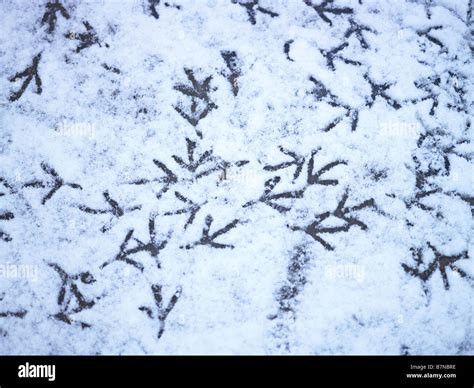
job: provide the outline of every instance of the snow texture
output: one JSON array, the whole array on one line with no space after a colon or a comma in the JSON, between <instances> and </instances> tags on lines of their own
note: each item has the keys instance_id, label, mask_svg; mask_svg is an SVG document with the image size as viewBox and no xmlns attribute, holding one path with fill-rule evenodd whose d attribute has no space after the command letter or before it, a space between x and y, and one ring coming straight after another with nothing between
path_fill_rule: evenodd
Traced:
<instances>
[{"instance_id":1,"label":"snow texture","mask_svg":"<svg viewBox=\"0 0 474 388\"><path fill-rule=\"evenodd\" d=\"M472 0L92 0L0 1L0 41L0 354L474 354L473 134L472 122L474 86Z\"/></svg>"}]
</instances>

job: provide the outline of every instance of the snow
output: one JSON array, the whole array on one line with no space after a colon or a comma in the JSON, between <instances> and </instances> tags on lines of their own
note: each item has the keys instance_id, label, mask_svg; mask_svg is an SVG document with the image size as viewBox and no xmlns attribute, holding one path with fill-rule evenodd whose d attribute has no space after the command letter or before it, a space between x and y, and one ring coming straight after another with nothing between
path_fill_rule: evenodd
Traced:
<instances>
[{"instance_id":1,"label":"snow","mask_svg":"<svg viewBox=\"0 0 474 388\"><path fill-rule=\"evenodd\" d=\"M474 354L473 176L473 130L472 1L373 0L297 1L269 0L83 1L35 2L4 0L0 4L0 269L0 354ZM33 269L14 277L6 268Z\"/></svg>"}]
</instances>

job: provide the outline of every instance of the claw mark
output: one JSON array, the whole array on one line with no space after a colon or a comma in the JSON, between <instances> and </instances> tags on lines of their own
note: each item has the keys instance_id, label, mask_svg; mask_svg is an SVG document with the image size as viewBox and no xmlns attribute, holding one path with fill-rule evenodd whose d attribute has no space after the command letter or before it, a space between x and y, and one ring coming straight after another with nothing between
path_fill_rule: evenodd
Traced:
<instances>
[{"instance_id":1,"label":"claw mark","mask_svg":"<svg viewBox=\"0 0 474 388\"><path fill-rule=\"evenodd\" d=\"M244 2L236 0L232 0L232 4L237 4L245 8L247 12L248 16L248 21L253 25L257 24L256 23L256 13L257 11L268 15L272 18L280 16L279 15L279 14L269 10L260 6L259 5L259 0L253 0Z\"/></svg>"},{"instance_id":2,"label":"claw mark","mask_svg":"<svg viewBox=\"0 0 474 388\"><path fill-rule=\"evenodd\" d=\"M242 207L249 207L261 202L271 207L281 213L284 213L292 209L289 207L281 205L274 202L275 200L284 199L291 199L302 198L304 194L304 189L299 190L295 191L285 192L276 194L272 194L275 187L281 180L281 178L277 176L266 181L265 184L265 188L264 192L259 199L245 203Z\"/></svg>"},{"instance_id":3,"label":"claw mark","mask_svg":"<svg viewBox=\"0 0 474 388\"><path fill-rule=\"evenodd\" d=\"M223 58L228 68L229 72L226 78L231 85L234 96L237 96L239 89L238 78L240 77L241 73L240 69L238 65L238 60L237 55L235 51L221 51L221 55Z\"/></svg>"},{"instance_id":4,"label":"claw mark","mask_svg":"<svg viewBox=\"0 0 474 388\"><path fill-rule=\"evenodd\" d=\"M121 72L118 68L111 66L110 66L105 63L104 64L103 62L102 67L105 69L112 72L113 73L117 74L121 74Z\"/></svg>"},{"instance_id":5,"label":"claw mark","mask_svg":"<svg viewBox=\"0 0 474 388\"><path fill-rule=\"evenodd\" d=\"M378 96L386 100L387 103L395 109L397 110L401 108L401 105L396 101L386 94L386 90L390 88L393 84L388 83L378 84L370 78L368 74L364 74L364 79L369 83L371 90L371 94L370 99L365 100L368 107L372 107L375 101L377 96Z\"/></svg>"},{"instance_id":6,"label":"claw mark","mask_svg":"<svg viewBox=\"0 0 474 388\"><path fill-rule=\"evenodd\" d=\"M178 177L162 162L154 158L153 163L165 173L165 176L153 179L138 179L127 183L134 185L140 185L147 184L153 182L164 183L163 188L155 195L159 199L165 193L169 190L170 186L178 181Z\"/></svg>"},{"instance_id":7,"label":"claw mark","mask_svg":"<svg viewBox=\"0 0 474 388\"><path fill-rule=\"evenodd\" d=\"M324 0L318 5L313 4L311 0L303 0L306 5L314 9L317 13L320 18L327 23L332 27L333 23L325 13L331 13L335 15L349 14L353 14L353 9L348 7L338 8L332 6L334 0Z\"/></svg>"},{"instance_id":8,"label":"claw mark","mask_svg":"<svg viewBox=\"0 0 474 388\"><path fill-rule=\"evenodd\" d=\"M47 264L56 271L60 277L62 282L59 293L58 294L57 303L60 307L60 311L52 317L68 324L75 324L76 320L70 316L87 309L91 309L95 304L95 299L87 300L80 291L77 284L79 282L88 285L95 283L95 279L90 272L82 272L78 274L72 275L67 274L58 264L52 263ZM78 322L82 329L91 327L90 323Z\"/></svg>"},{"instance_id":9,"label":"claw mark","mask_svg":"<svg viewBox=\"0 0 474 388\"><path fill-rule=\"evenodd\" d=\"M359 117L359 111L345 104L335 95L321 82L317 80L312 76L310 76L309 79L315 86L311 92L315 97L319 101L324 101L328 104L333 107L341 107L346 110L345 114L337 118L324 128L323 131L327 132L334 128L338 123L342 121L344 117L349 117L351 124L351 131L356 131Z\"/></svg>"},{"instance_id":10,"label":"claw mark","mask_svg":"<svg viewBox=\"0 0 474 388\"><path fill-rule=\"evenodd\" d=\"M186 139L188 161L186 162L180 157L174 154L172 157L179 166L184 169L193 174L193 180L197 180L213 173L217 171L221 171L234 166L240 167L248 163L249 161L243 160L232 163L213 156L213 150L208 150L199 155L195 155L196 143L187 138ZM198 172L198 170L210 161L214 162L214 165Z\"/></svg>"},{"instance_id":11,"label":"claw mark","mask_svg":"<svg viewBox=\"0 0 474 388\"><path fill-rule=\"evenodd\" d=\"M112 259L108 261L103 263L99 268L102 269L116 261L120 262L121 261L127 264L131 265L136 268L143 273L144 267L141 263L131 259L128 257L129 253L129 249L127 249L129 242L132 238L134 231L133 229L128 231L123 242L121 244L119 253Z\"/></svg>"},{"instance_id":12,"label":"claw mark","mask_svg":"<svg viewBox=\"0 0 474 388\"><path fill-rule=\"evenodd\" d=\"M224 244L213 241L220 236L226 233L237 226L240 220L235 219L224 227L209 235L210 228L214 218L210 215L208 215L205 220L205 226L202 232L202 237L194 243L184 246L185 249L191 249L199 245L207 245L214 248L221 248L219 249L228 248L232 249L235 247L230 244Z\"/></svg>"},{"instance_id":13,"label":"claw mark","mask_svg":"<svg viewBox=\"0 0 474 388\"><path fill-rule=\"evenodd\" d=\"M27 310L21 309L22 310L12 311L6 311L0 312L0 318L17 318L22 319L26 316L27 312ZM0 337L5 337L9 334L7 332L1 328L0 329ZM1 301L4 297L0 295L0 299Z\"/></svg>"},{"instance_id":14,"label":"claw mark","mask_svg":"<svg viewBox=\"0 0 474 388\"><path fill-rule=\"evenodd\" d=\"M346 42L328 51L327 50L319 49L321 53L326 59L326 63L329 69L333 71L335 71L335 67L334 62L335 59L338 59L344 62L344 63L353 65L357 66L361 66L361 62L351 60L346 58L341 55L337 54L349 45L347 42Z\"/></svg>"},{"instance_id":15,"label":"claw mark","mask_svg":"<svg viewBox=\"0 0 474 388\"><path fill-rule=\"evenodd\" d=\"M414 83L415 87L425 92L427 94L420 98L408 100L408 102L417 103L422 101L431 100L432 102L429 114L433 116L439 104L440 91L442 90L448 93L454 101L453 103L450 102L445 105L450 109L454 109L458 112L462 112L469 113L468 106L468 102L466 98L466 91L463 86L464 81L466 80L466 76L462 74L448 71L443 83L441 77L437 75L417 80Z\"/></svg>"},{"instance_id":16,"label":"claw mark","mask_svg":"<svg viewBox=\"0 0 474 388\"><path fill-rule=\"evenodd\" d=\"M35 79L36 89L36 94L42 94L42 82L39 76L38 71L38 67L41 57L42 53L38 53L33 59L32 64L23 71L17 73L8 80L11 82L15 82L21 78L25 78L24 82L18 91L10 95L9 100L12 102L18 100L23 94L33 79Z\"/></svg>"},{"instance_id":17,"label":"claw mark","mask_svg":"<svg viewBox=\"0 0 474 388\"><path fill-rule=\"evenodd\" d=\"M45 183L44 181L35 180L27 183L23 185L23 187L44 188L52 188L43 198L41 202L43 206L60 188L64 186L68 186L72 188L82 190L82 188L79 184L67 182L64 181L53 168L44 162L42 162L41 167L45 173L51 176L52 180L53 181Z\"/></svg>"},{"instance_id":18,"label":"claw mark","mask_svg":"<svg viewBox=\"0 0 474 388\"><path fill-rule=\"evenodd\" d=\"M182 168L194 174L198 168L203 165L209 161L214 160L211 150L206 151L200 155L195 160L195 153L194 153L196 146L196 142L191 141L190 139L186 138L187 154L188 160L186 163L181 157L174 155L172 156L176 163Z\"/></svg>"},{"instance_id":19,"label":"claw mark","mask_svg":"<svg viewBox=\"0 0 474 388\"><path fill-rule=\"evenodd\" d=\"M110 197L108 190L103 193L105 200L109 205L111 209L95 209L82 205L79 206L79 209L84 212L91 214L110 214L113 216L108 223L101 228L101 231L104 233L110 229L113 225L113 221L121 217L126 213L141 209L141 205L129 207L124 208L119 206L117 202Z\"/></svg>"},{"instance_id":20,"label":"claw mark","mask_svg":"<svg viewBox=\"0 0 474 388\"><path fill-rule=\"evenodd\" d=\"M417 31L417 35L421 37L425 37L427 40L441 48L442 52L447 52L447 48L445 48L444 44L438 39L431 35L430 36L430 32L433 30L439 30L443 28L442 26L433 26L423 30ZM423 52L426 50L422 50Z\"/></svg>"},{"instance_id":21,"label":"claw mark","mask_svg":"<svg viewBox=\"0 0 474 388\"><path fill-rule=\"evenodd\" d=\"M351 18L352 19L349 19L350 26L344 35L344 38L349 39L353 34L359 42L362 48L367 49L369 48L369 45L364 37L363 32L368 32L375 33L375 31L368 27L364 25L360 24L356 22Z\"/></svg>"},{"instance_id":22,"label":"claw mark","mask_svg":"<svg viewBox=\"0 0 474 388\"><path fill-rule=\"evenodd\" d=\"M59 12L65 19L69 19L70 15L64 7L58 0L53 1L55 2L48 2L46 5L46 10L41 21L41 25L48 24L48 32L51 33L55 31L57 20L57 13Z\"/></svg>"},{"instance_id":23,"label":"claw mark","mask_svg":"<svg viewBox=\"0 0 474 388\"><path fill-rule=\"evenodd\" d=\"M164 333L166 320L169 314L173 309L177 302L181 296L182 292L182 288L179 286L177 287L175 292L165 308L163 304L162 287L161 285L152 285L151 287L155 302L155 311L149 307L143 306L139 307L139 311L145 312L150 319L157 319L159 322L159 328L157 338L160 339Z\"/></svg>"},{"instance_id":24,"label":"claw mark","mask_svg":"<svg viewBox=\"0 0 474 388\"><path fill-rule=\"evenodd\" d=\"M406 204L409 209L413 205L415 205L426 211L430 211L434 209L425 205L421 202L422 199L436 193L440 193L441 189L432 185L428 180L428 178L435 176L439 173L439 170L429 169L425 171L421 169L421 164L416 156L414 156L413 159L415 166L416 181L415 186L416 188L414 197L406 201Z\"/></svg>"},{"instance_id":25,"label":"claw mark","mask_svg":"<svg viewBox=\"0 0 474 388\"><path fill-rule=\"evenodd\" d=\"M347 165L347 162L339 160L332 162L324 166L316 172L313 172L314 168L314 157L320 149L320 148L312 151L310 160L308 164L307 179L307 183L310 185L316 184L330 186L338 185L339 181L336 179L319 179L322 175L338 165Z\"/></svg>"},{"instance_id":26,"label":"claw mark","mask_svg":"<svg viewBox=\"0 0 474 388\"><path fill-rule=\"evenodd\" d=\"M307 187L299 190L274 194L272 193L276 185L280 182L281 178L277 176L266 181L264 193L259 199L244 204L243 207L247 207L252 206L260 202L264 203L269 206L282 213L289 211L292 208L275 203L274 201L282 198L289 199L302 198ZM307 175L307 185L336 185L340 182L334 179L321 179L322 175L338 165L346 165L347 161L335 161L328 164L323 167L314 173L314 157L320 148L312 151L308 164ZM270 165L265 166L263 170L270 171L277 171L295 165L296 167L293 177L293 183L300 175L305 162L305 158L291 151L287 150L280 146L279 148L282 153L291 157L293 161L284 162L274 166Z\"/></svg>"},{"instance_id":27,"label":"claw mark","mask_svg":"<svg viewBox=\"0 0 474 388\"><path fill-rule=\"evenodd\" d=\"M160 241L157 238L156 232L155 215L151 214L149 218L149 222L148 226L150 239L146 244L135 238L133 239L137 242L137 246L128 250L126 254L134 254L140 252L148 252L151 257L155 258L156 262L158 268L161 268L161 264L158 258L159 254L166 246L170 237L169 233L167 237L169 239Z\"/></svg>"},{"instance_id":28,"label":"claw mark","mask_svg":"<svg viewBox=\"0 0 474 388\"><path fill-rule=\"evenodd\" d=\"M77 34L72 32L65 35L65 37L70 38L77 40L81 42L76 49L76 54L83 50L90 47L95 44L101 46L97 35L94 29L87 20L82 23L86 29L86 32ZM107 43L105 47L108 47Z\"/></svg>"},{"instance_id":29,"label":"claw mark","mask_svg":"<svg viewBox=\"0 0 474 388\"><path fill-rule=\"evenodd\" d=\"M0 213L0 220L7 220L5 221L11 220L14 218L14 214L11 212L6 212L4 213ZM12 239L10 235L0 230L0 240L2 240L6 242L12 241Z\"/></svg>"},{"instance_id":30,"label":"claw mark","mask_svg":"<svg viewBox=\"0 0 474 388\"><path fill-rule=\"evenodd\" d=\"M291 44L295 41L293 39L289 39L291 40L286 41L284 45L284 52L286 56L286 58L290 61L294 62L294 60L289 56L290 48Z\"/></svg>"},{"instance_id":31,"label":"claw mark","mask_svg":"<svg viewBox=\"0 0 474 388\"><path fill-rule=\"evenodd\" d=\"M113 259L104 263L100 266L101 270L115 261L122 261L133 266L142 272L144 271L144 266L140 263L129 258L129 256L141 252L146 252L155 259L158 268L161 268L161 264L158 257L160 252L165 248L170 238L170 234L166 237L169 239L160 241L157 239L155 219L157 217L152 213L149 218L148 227L150 239L146 244L137 238L133 238L137 245L132 248L128 248L128 245L133 236L134 231L133 229L128 231L126 236L120 247L120 251Z\"/></svg>"},{"instance_id":32,"label":"claw mark","mask_svg":"<svg viewBox=\"0 0 474 388\"><path fill-rule=\"evenodd\" d=\"M429 294L429 290L426 283L438 269L443 280L443 285L446 290L450 290L450 285L446 271L449 267L453 271L458 273L461 277L466 279L472 284L474 284L474 277L468 274L456 265L454 263L463 259L469 259L467 250L460 254L452 256L447 256L440 253L430 242L426 242L428 246L434 254L435 258L427 267L424 262L422 249L418 248L419 249L412 248L411 251L416 264L415 268L403 263L401 264L406 273L419 278L423 284L423 289L426 294ZM425 267L425 270L421 270L421 267Z\"/></svg>"},{"instance_id":33,"label":"claw mark","mask_svg":"<svg viewBox=\"0 0 474 388\"><path fill-rule=\"evenodd\" d=\"M415 81L415 86L420 89L424 90L428 94L420 99L411 100L415 103L420 101L424 101L428 99L432 99L432 105L429 114L433 116L437 107L439 106L438 94L433 92L433 86L439 86L441 81L440 77L430 77L423 80Z\"/></svg>"},{"instance_id":34,"label":"claw mark","mask_svg":"<svg viewBox=\"0 0 474 388\"><path fill-rule=\"evenodd\" d=\"M187 205L186 207L172 212L167 212L163 214L167 216L172 215L185 214L189 214L183 229L187 229L188 226L192 224L199 210L201 209L202 205L197 204L182 195L176 190L175 195L179 200L183 202Z\"/></svg>"},{"instance_id":35,"label":"claw mark","mask_svg":"<svg viewBox=\"0 0 474 388\"><path fill-rule=\"evenodd\" d=\"M267 165L264 168L265 171L277 171L281 169L284 169L293 165L297 166L296 167L293 177L293 182L298 178L302 170L303 166L305 162L305 158L296 154L296 153L288 150L280 146L279 148L282 153L291 157L293 160L288 162L284 162L274 166Z\"/></svg>"},{"instance_id":36,"label":"claw mark","mask_svg":"<svg viewBox=\"0 0 474 388\"><path fill-rule=\"evenodd\" d=\"M18 310L20 311L12 312L0 312L0 318L10 317L23 318L25 315L26 317L27 312L26 310Z\"/></svg>"},{"instance_id":37,"label":"claw mark","mask_svg":"<svg viewBox=\"0 0 474 388\"><path fill-rule=\"evenodd\" d=\"M305 227L293 226L289 226L290 229L294 231L302 231L311 236L314 240L318 242L326 249L330 251L334 250L334 247L324 240L320 235L323 234L333 234L341 232L348 232L352 226L357 226L364 230L368 229L367 225L358 219L352 216L351 213L367 208L375 208L375 203L373 199L367 200L355 206L347 207L345 205L348 198L348 193L346 192L341 199L335 211L322 213L315 216L315 220ZM322 226L322 223L331 216L344 221L344 225L333 227L328 227Z\"/></svg>"},{"instance_id":38,"label":"claw mark","mask_svg":"<svg viewBox=\"0 0 474 388\"><path fill-rule=\"evenodd\" d=\"M158 160L153 160L156 166L160 168L165 173L164 177L152 179L138 179L127 183L129 184L140 185L152 182L157 182L164 183L163 188L156 195L158 199L169 190L172 185L178 182L191 182L210 175L215 172L222 171L234 166L240 167L250 162L244 160L229 162L221 159L221 158L213 156L213 150L208 150L199 155L195 153L197 143L186 138L187 156L187 162L181 157L173 154L172 157L177 164L183 169L192 174L191 178L180 178L163 163ZM203 167L209 162L213 162L213 164L206 168Z\"/></svg>"},{"instance_id":39,"label":"claw mark","mask_svg":"<svg viewBox=\"0 0 474 388\"><path fill-rule=\"evenodd\" d=\"M212 80L212 76L205 78L204 81L200 82L196 80L193 70L185 68L184 70L186 75L192 86L190 86L183 84L178 84L174 86L174 89L191 98L190 112L185 112L180 104L174 106L174 109L195 128L197 135L202 139L202 133L196 127L201 119L205 118L213 109L217 109L218 107L215 103L210 100L209 94L211 90L210 87L210 81Z\"/></svg>"}]
</instances>

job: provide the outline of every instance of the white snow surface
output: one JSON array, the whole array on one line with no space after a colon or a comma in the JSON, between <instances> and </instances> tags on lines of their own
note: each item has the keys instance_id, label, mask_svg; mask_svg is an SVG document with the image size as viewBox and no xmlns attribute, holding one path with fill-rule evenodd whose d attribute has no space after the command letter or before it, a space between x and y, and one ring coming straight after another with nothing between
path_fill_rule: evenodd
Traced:
<instances>
[{"instance_id":1,"label":"white snow surface","mask_svg":"<svg viewBox=\"0 0 474 388\"><path fill-rule=\"evenodd\" d=\"M472 0L252 0L89 0L30 1L0 0L0 354L474 354L473 132L472 125L474 86Z\"/></svg>"}]
</instances>

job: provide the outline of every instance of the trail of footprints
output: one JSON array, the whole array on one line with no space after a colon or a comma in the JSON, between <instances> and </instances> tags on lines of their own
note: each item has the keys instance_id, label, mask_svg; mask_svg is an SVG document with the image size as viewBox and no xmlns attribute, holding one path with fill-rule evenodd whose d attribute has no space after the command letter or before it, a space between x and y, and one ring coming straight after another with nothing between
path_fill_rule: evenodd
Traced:
<instances>
[{"instance_id":1,"label":"trail of footprints","mask_svg":"<svg viewBox=\"0 0 474 388\"><path fill-rule=\"evenodd\" d=\"M157 159L150 161L158 168L155 178L135 177L127 185L162 185L156 196L158 200L170 190L182 207L161 214L151 213L148 220L148 241L142 241L136 237L133 229L128 230L114 257L108 258L100 265L99 271L111 265L128 265L143 273L146 269L136 256L144 251L154 258L157 268L161 270L160 253L173 237L171 231L164 234L157 230L157 217L181 217L185 220L184 231L193 224L199 212L205 212L207 201L190 197L183 190L183 183L191 183L213 174L218 175L229 169L243 169L249 161L228 162L215 155L212 149L198 153L199 141L204 135L201 121L220 107L211 97L216 88L212 86L213 75L197 75L196 69L185 67L183 71L188 81L175 84L173 88L183 96L173 107L176 111L194 130L198 141L185 137L187 156L172 155L175 165L169 166ZM343 35L341 43L330 49L319 48L329 70L336 72L340 62L359 68L370 90L362 106L349 106L313 75L308 76L308 94L313 95L317 103L324 103L334 108L341 108L346 112L319 130L328 132L348 118L350 131L357 131L360 110L372 108L376 101L381 101L394 110L400 110L403 104L418 104L431 100L429 115L434 115L440 103L439 94L447 89L453 101L446 106L457 112L469 113L463 74L450 73L442 80L441 75L415 81L413 85L424 93L423 97L399 101L389 94L394 83L376 81L363 64L343 53L354 37L362 50L370 50L369 36L378 32L354 18L354 8L336 6L334 1L303 0L305 5L315 11L318 18L330 28L343 18L350 25ZM327 236L342 233L358 228L365 231L371 227L362 220L364 212L370 211L386 216L371 197L357 204L351 201L351 189L346 187L336 206L301 223L287 223L287 231L301 234L302 241L290 256L286 279L276 293L277 312L268 316L275 323L272 333L280 351L290 351L290 322L296 318L298 297L307 282L306 271L312 259L305 248L311 243L319 244L324 250L332 251L338 248L326 240ZM338 159L319 167L315 161L320 148L314 149L310 155L301 155L280 145L279 150L289 159L285 162L262 166L262 172L275 174L265 182L261 196L240 206L249 209L267 205L285 218L296 201L304 201L305 191L314 184L329 188L340 185L333 172L347 167L347 161ZM439 178L450 174L450 155L461 157L470 162L473 155L457 151L456 146L469 140L454 141L440 128L431 128L423 123L424 132L420 135L411 159L416 183L411 198L401 198L408 210L415 208L428 212L435 210L424 201L434 195L445 195L466 202L473 212L474 201L472 195L444 190ZM474 278L456 264L469 258L467 250L448 256L428 241L425 246L411 248L412 255L401 266L408 276L419 279L426 294L430 293L429 283L436 271L440 272L445 290L450 288L448 269L472 284ZM70 274L57 263L46 263L59 277L61 283L57 298L58 311L52 315L53 319L85 329L91 327L90 323L78 321L73 317L84 310L93 309L100 297L87 297L82 290L96 281L91 272ZM0 196L16 195L21 190L43 190L41 204L47 207L51 197L64 190L87 190L78 183L65 181L54 168L45 161L40 166L44 173L43 177L17 186L0 177ZM199 239L180 245L181 249L190 250L203 246L213 249L231 249L235 248L227 234L236 228L244 227L245 221L237 219L220 220L207 213ZM155 305L136 307L157 324L157 339L164 335L166 319L185 292L178 285L168 302L163 299L163 285L151 284L150 289ZM121 219L142 208L141 204L119 203L108 190L103 192L105 207L96 209L82 203L77 209L103 221L102 214L110 218L99 230L105 234ZM33 57L28 66L8 79L12 84L22 80L21 86L10 94L10 102L17 102L30 89L40 96L43 90L41 76L42 52ZM227 80L233 96L237 97L242 86L242 63L237 51L220 51L223 62L222 76ZM41 22L49 36L54 36L57 23L66 23L72 16L60 1L47 2ZM279 11L262 6L259 1L229 0L245 11L249 22L254 25L264 18L268 22L280 16ZM76 54L94 45L109 47L98 36L89 21L82 21L83 31L66 33L66 38L77 41ZM443 43L430 33L444 27L435 25L417 32L420 50L424 51L427 43L439 47L440 52L448 51ZM144 1L146 14L159 21L161 6L181 11L182 5L157 0ZM0 243L10 243L14 237L4 230L15 216L13 211L1 210ZM278 190L284 175L279 173L291 168L293 191ZM26 310L4 311L0 309L0 319L25 318ZM440 163L434 165L424 160L423 148L436 151ZM283 45L282 55L294 63L291 53L293 40L287 40ZM121 76L120 69L104 63L103 68ZM339 226L325 226L325 221L332 218L340 221ZM398 198L394 193L386 193L388 198ZM413 225L406 219L405 223L410 230ZM303 186L297 181L304 176ZM8 334L0 328L0 335ZM468 120L466 132L471 125Z\"/></svg>"}]
</instances>

